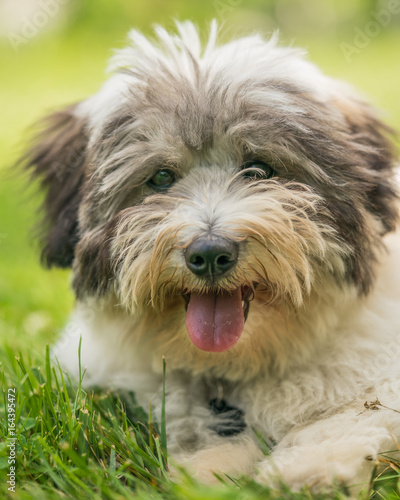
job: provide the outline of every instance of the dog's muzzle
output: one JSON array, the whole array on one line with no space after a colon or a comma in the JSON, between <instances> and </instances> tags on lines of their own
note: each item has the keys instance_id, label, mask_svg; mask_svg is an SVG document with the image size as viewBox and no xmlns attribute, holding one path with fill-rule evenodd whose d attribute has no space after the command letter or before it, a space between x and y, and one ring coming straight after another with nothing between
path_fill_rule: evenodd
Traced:
<instances>
[{"instance_id":1,"label":"dog's muzzle","mask_svg":"<svg viewBox=\"0 0 400 500\"><path fill-rule=\"evenodd\" d=\"M238 341L243 331L246 317L248 313L251 290L248 286L240 287L230 292L211 292L202 293L192 292L184 297L187 301L186 325L190 338L195 346L202 350L210 352L221 352L232 348ZM233 270L238 261L239 253L239 247L237 243L221 237L206 237L194 240L187 248L185 254L186 265L190 271L207 282L213 284Z\"/></svg>"}]
</instances>

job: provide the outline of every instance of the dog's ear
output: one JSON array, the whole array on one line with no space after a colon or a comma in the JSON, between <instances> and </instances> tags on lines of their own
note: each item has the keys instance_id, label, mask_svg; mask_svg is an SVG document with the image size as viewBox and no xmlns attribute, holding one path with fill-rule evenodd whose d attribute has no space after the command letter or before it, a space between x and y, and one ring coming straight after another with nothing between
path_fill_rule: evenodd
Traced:
<instances>
[{"instance_id":1,"label":"dog's ear","mask_svg":"<svg viewBox=\"0 0 400 500\"><path fill-rule=\"evenodd\" d=\"M78 105L74 105L53 114L44 119L41 124L41 130L34 139L33 144L23 160L33 178L37 178L45 192L45 196L42 207L43 213L43 220L39 235L42 243L42 263L48 267L55 266L64 268L70 267L74 258L74 250L78 239L78 211L81 199L87 153L88 138L86 130L86 121L75 114Z\"/></svg>"},{"instance_id":2,"label":"dog's ear","mask_svg":"<svg viewBox=\"0 0 400 500\"><path fill-rule=\"evenodd\" d=\"M395 131L388 126L379 118L376 110L369 105L353 96L342 97L336 101L336 105L343 114L348 124L351 136L351 140L357 151L357 164L365 184L368 188L365 193L367 197L368 209L381 220L384 233L394 230L398 220L398 209L399 201L394 174L398 154L394 145Z\"/></svg>"}]
</instances>

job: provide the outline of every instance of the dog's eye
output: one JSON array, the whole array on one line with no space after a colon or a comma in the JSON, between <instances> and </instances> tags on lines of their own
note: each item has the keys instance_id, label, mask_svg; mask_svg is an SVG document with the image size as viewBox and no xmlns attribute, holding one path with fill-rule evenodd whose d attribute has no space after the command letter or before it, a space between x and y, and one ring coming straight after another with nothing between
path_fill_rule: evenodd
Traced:
<instances>
[{"instance_id":1,"label":"dog's eye","mask_svg":"<svg viewBox=\"0 0 400 500\"><path fill-rule=\"evenodd\" d=\"M256 180L259 179L268 179L274 176L275 172L273 168L269 165L263 162L254 160L250 160L241 165L241 170L243 170L243 176L247 178Z\"/></svg>"},{"instance_id":2,"label":"dog's eye","mask_svg":"<svg viewBox=\"0 0 400 500\"><path fill-rule=\"evenodd\" d=\"M164 169L160 170L150 179L149 184L152 187L159 190L167 189L169 187L174 183L176 179L174 174L167 170Z\"/></svg>"}]
</instances>

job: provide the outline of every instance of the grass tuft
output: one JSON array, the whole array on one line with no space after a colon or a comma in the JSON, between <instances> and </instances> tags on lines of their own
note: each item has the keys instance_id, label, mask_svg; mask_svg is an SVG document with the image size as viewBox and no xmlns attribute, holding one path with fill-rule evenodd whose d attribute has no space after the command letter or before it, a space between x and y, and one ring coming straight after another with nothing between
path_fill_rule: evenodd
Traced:
<instances>
[{"instance_id":1,"label":"grass tuft","mask_svg":"<svg viewBox=\"0 0 400 500\"><path fill-rule=\"evenodd\" d=\"M1 373L3 395L0 410L2 416L0 423L0 474L5 478L9 470L7 442L11 442L7 417L8 388L15 389L16 399L15 421L16 425L16 466L17 498L24 498L25 492L39 492L36 498L43 498L44 493L57 492L61 497L76 498L115 498L132 496L132 492L148 486L153 493L166 491L167 471L165 452L166 446L158 434L156 422L148 426L143 424L146 420L145 413L137 406L132 393L120 395L95 390L88 392L82 388L82 372L77 386L73 385L57 365L52 364L47 346L44 367L34 365L20 353L16 358L9 349ZM1 498L7 493L6 480L2 480L0 486ZM137 420L133 423L127 415L127 404Z\"/></svg>"}]
</instances>

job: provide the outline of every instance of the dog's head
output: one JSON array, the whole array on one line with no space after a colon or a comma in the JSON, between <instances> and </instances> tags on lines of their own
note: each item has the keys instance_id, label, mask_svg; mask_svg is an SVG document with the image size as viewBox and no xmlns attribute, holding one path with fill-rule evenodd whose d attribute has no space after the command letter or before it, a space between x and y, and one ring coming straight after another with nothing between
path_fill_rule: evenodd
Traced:
<instances>
[{"instance_id":1,"label":"dog's head","mask_svg":"<svg viewBox=\"0 0 400 500\"><path fill-rule=\"evenodd\" d=\"M137 32L131 32L131 46L119 52L111 64L114 75L96 96L50 117L39 140L30 153L29 164L46 189L43 261L50 266L73 267L76 295L116 296L128 311L151 309L166 316L169 310L180 310L192 342L203 351L219 352L231 348L239 339L253 299L267 306L300 308L311 293L323 293L327 282L356 287L361 294L369 291L383 234L394 229L396 218L396 195L392 180L393 152L387 136L389 132L370 107L356 98L348 88L323 75L296 50L277 47L274 36L268 43L255 35L217 47L214 24L204 50L192 23L179 24L176 36L157 28L157 42L150 42Z\"/></svg>"}]
</instances>

